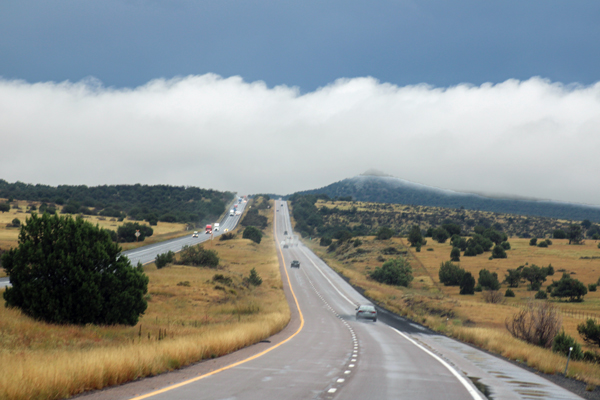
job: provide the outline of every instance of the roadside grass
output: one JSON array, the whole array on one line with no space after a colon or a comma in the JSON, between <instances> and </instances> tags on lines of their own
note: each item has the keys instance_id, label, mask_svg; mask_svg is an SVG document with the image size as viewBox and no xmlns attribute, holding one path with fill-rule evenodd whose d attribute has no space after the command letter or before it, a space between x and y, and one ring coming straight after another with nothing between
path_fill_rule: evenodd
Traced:
<instances>
[{"instance_id":1,"label":"roadside grass","mask_svg":"<svg viewBox=\"0 0 600 400\"><path fill-rule=\"evenodd\" d=\"M398 238L382 241L374 240L374 237L360 237L362 253L358 253L351 245L343 246L336 252L329 253L315 241L304 241L312 250L353 285L364 290L366 296L385 308L444 334L523 363L546 373L563 373L567 359L549 350L527 344L512 337L505 327L505 319L512 317L525 303L533 298L535 292L527 291L525 283L514 289L516 298L506 298L502 304L486 304L481 293L467 296L459 295L459 287L444 287L439 281L438 273L441 262L449 260L451 247L447 244L432 243L431 237L419 253L408 247L404 239ZM475 257L462 257L458 264L477 278L480 269L484 268L497 273L502 282L508 268L513 269L526 263L545 267L550 263L556 269L565 269L586 284L596 282L600 273L600 263L578 258L582 256L600 255L594 240L580 246L568 245L566 240L554 240L549 250L554 250L552 254L544 251L548 249L529 246L529 239L511 238L510 242L513 249L508 251L508 258L489 260L486 254ZM588 292L583 303L570 303L551 300L561 311L564 331L581 343L584 349L598 352L598 347L585 345L575 328L589 316L600 318L600 292ZM414 279L410 288L398 287L381 284L369 278L367 274L383 264L382 260L400 256L383 254L390 246L405 253L412 266ZM568 376L600 386L600 366L597 364L570 360ZM557 272L544 283L543 289L554 279L559 280L563 272ZM501 292L505 292L507 285L502 284Z\"/></svg>"},{"instance_id":2,"label":"roadside grass","mask_svg":"<svg viewBox=\"0 0 600 400\"><path fill-rule=\"evenodd\" d=\"M0 399L66 398L85 391L98 389L179 368L201 360L221 356L264 339L284 328L289 321L290 313L283 291L271 225L267 228L260 246L246 239L234 239L222 242L215 240L204 244L219 253L222 265L217 269L172 265L159 270L151 263L144 268L150 279L147 297L149 307L136 326L53 325L33 320L14 309L0 307ZM264 282L258 287L246 287L242 282L254 267ZM232 279L226 284L212 280L216 273Z\"/></svg>"}]
</instances>

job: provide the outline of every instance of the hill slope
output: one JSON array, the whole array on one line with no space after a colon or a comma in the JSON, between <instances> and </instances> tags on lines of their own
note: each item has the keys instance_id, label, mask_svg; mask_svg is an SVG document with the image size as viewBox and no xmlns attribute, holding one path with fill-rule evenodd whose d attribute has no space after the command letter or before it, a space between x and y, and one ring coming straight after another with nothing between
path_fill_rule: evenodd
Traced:
<instances>
[{"instance_id":1,"label":"hill slope","mask_svg":"<svg viewBox=\"0 0 600 400\"><path fill-rule=\"evenodd\" d=\"M457 192L428 186L381 174L372 174L369 173L340 181L321 188L299 192L299 194L314 194L323 193L332 198L338 198L351 196L353 200L370 202L403 204L442 207L449 208L461 208L502 213L538 216L572 220L582 220L586 219L596 222L600 222L600 207L580 204L568 203L540 200L530 200L499 198L493 198L475 194Z\"/></svg>"}]
</instances>

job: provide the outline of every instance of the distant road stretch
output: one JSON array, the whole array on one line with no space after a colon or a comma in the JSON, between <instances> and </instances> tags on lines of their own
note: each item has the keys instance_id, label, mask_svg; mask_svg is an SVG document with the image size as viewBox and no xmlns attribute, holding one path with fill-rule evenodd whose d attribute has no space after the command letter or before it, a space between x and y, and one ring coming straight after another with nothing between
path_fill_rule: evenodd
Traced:
<instances>
[{"instance_id":1,"label":"distant road stretch","mask_svg":"<svg viewBox=\"0 0 600 400\"><path fill-rule=\"evenodd\" d=\"M205 233L204 229L199 229L199 238L192 238L192 231L186 236L165 241L122 252L121 255L126 255L134 266L139 262L146 264L154 261L157 255L170 251L177 252L181 250L186 245L195 245L210 240L211 235ZM237 216L230 216L228 209L226 215L220 222L220 230L212 235L214 240L219 236L224 233L226 229L230 231L234 229L239 222L241 215ZM9 278L0 278L0 288L10 286ZM238 204L238 209L242 214L247 203L242 202Z\"/></svg>"}]
</instances>

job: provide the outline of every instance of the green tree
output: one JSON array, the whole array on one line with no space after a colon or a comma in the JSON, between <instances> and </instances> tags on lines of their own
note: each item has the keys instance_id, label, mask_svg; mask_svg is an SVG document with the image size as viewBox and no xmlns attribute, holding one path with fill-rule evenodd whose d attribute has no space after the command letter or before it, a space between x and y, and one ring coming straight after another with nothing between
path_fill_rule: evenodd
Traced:
<instances>
[{"instance_id":1,"label":"green tree","mask_svg":"<svg viewBox=\"0 0 600 400\"><path fill-rule=\"evenodd\" d=\"M391 229L387 227L381 227L378 231L376 237L377 240L386 240L390 239L394 236L395 232Z\"/></svg>"},{"instance_id":2,"label":"green tree","mask_svg":"<svg viewBox=\"0 0 600 400\"><path fill-rule=\"evenodd\" d=\"M490 290L498 290L500 287L500 285L496 271L492 273L486 269L481 269L479 272L479 276L478 283L483 289Z\"/></svg>"},{"instance_id":3,"label":"green tree","mask_svg":"<svg viewBox=\"0 0 600 400\"><path fill-rule=\"evenodd\" d=\"M460 287L460 292L458 292L462 295L465 295L474 294L475 280L475 279L470 272L465 272L461 280Z\"/></svg>"},{"instance_id":4,"label":"green tree","mask_svg":"<svg viewBox=\"0 0 600 400\"><path fill-rule=\"evenodd\" d=\"M563 273L563 277L558 281L553 283L553 289L550 296L560 298L560 299L568 297L570 302L579 302L583 301L583 297L587 294L587 289L583 283L578 280L573 278L567 273Z\"/></svg>"},{"instance_id":5,"label":"green tree","mask_svg":"<svg viewBox=\"0 0 600 400\"><path fill-rule=\"evenodd\" d=\"M244 279L246 286L249 286L249 284L255 286L260 286L263 282L261 277L260 277L255 269L256 268L252 268L250 272L250 276Z\"/></svg>"},{"instance_id":6,"label":"green tree","mask_svg":"<svg viewBox=\"0 0 600 400\"><path fill-rule=\"evenodd\" d=\"M382 267L377 267L370 275L371 278L381 283L392 285L408 287L413 279L412 270L408 261L404 258L399 258L395 259L391 259L383 263Z\"/></svg>"},{"instance_id":7,"label":"green tree","mask_svg":"<svg viewBox=\"0 0 600 400\"><path fill-rule=\"evenodd\" d=\"M421 231L418 225L413 225L410 230L407 239L410 243L412 247L415 247L419 245L423 245L423 243L424 239L423 239Z\"/></svg>"},{"instance_id":8,"label":"green tree","mask_svg":"<svg viewBox=\"0 0 600 400\"><path fill-rule=\"evenodd\" d=\"M580 323L577 327L578 332L584 340L588 343L598 346L600 346L600 324L597 324L594 319L589 319L584 323Z\"/></svg>"},{"instance_id":9,"label":"green tree","mask_svg":"<svg viewBox=\"0 0 600 400\"><path fill-rule=\"evenodd\" d=\"M573 224L569 227L567 234L567 236L569 240L569 244L579 244L582 242L583 238L583 233L581 225L577 225Z\"/></svg>"},{"instance_id":10,"label":"green tree","mask_svg":"<svg viewBox=\"0 0 600 400\"><path fill-rule=\"evenodd\" d=\"M12 221L12 225L13 227L17 227L17 228L21 226L21 223L19 219L18 218L14 218Z\"/></svg>"},{"instance_id":11,"label":"green tree","mask_svg":"<svg viewBox=\"0 0 600 400\"><path fill-rule=\"evenodd\" d=\"M451 260L451 261L458 262L460 261L460 249L457 247L453 247L450 254Z\"/></svg>"},{"instance_id":12,"label":"green tree","mask_svg":"<svg viewBox=\"0 0 600 400\"><path fill-rule=\"evenodd\" d=\"M530 282L529 290L538 290L541 286L541 285L546 279L548 270L541 268L534 264L530 265L532 266L527 266L521 269L521 277L526 280Z\"/></svg>"},{"instance_id":13,"label":"green tree","mask_svg":"<svg viewBox=\"0 0 600 400\"><path fill-rule=\"evenodd\" d=\"M492 257L495 258L507 258L507 255L504 249L501 245L496 245L493 250L492 253Z\"/></svg>"},{"instance_id":14,"label":"green tree","mask_svg":"<svg viewBox=\"0 0 600 400\"><path fill-rule=\"evenodd\" d=\"M21 228L18 247L10 250L3 255L1 263L10 277L12 286L5 290L4 297L7 306L18 308L31 317L52 323L97 324L124 324L135 325L148 306L143 296L147 293L148 279L140 265L132 267L128 257L120 255L122 249L111 240L106 231L79 218L75 219L68 217L32 214Z\"/></svg>"},{"instance_id":15,"label":"green tree","mask_svg":"<svg viewBox=\"0 0 600 400\"><path fill-rule=\"evenodd\" d=\"M448 238L450 237L449 233L443 228L441 227L437 227L439 228L434 229L432 233L432 239L436 240L439 243L445 243Z\"/></svg>"},{"instance_id":16,"label":"green tree","mask_svg":"<svg viewBox=\"0 0 600 400\"><path fill-rule=\"evenodd\" d=\"M439 271L439 276L440 282L447 286L459 286L466 271L450 261L446 261L441 263Z\"/></svg>"},{"instance_id":17,"label":"green tree","mask_svg":"<svg viewBox=\"0 0 600 400\"><path fill-rule=\"evenodd\" d=\"M170 263L173 263L175 254L174 252L169 250L168 252L157 255L155 259L155 264L157 269L161 269Z\"/></svg>"},{"instance_id":18,"label":"green tree","mask_svg":"<svg viewBox=\"0 0 600 400\"><path fill-rule=\"evenodd\" d=\"M567 238L567 234L564 230L560 229L555 229L553 232L553 238L558 239L563 239Z\"/></svg>"},{"instance_id":19,"label":"green tree","mask_svg":"<svg viewBox=\"0 0 600 400\"><path fill-rule=\"evenodd\" d=\"M245 239L249 239L258 244L260 244L260 243L262 239L262 232L257 228L253 226L248 226L244 229L243 234L243 236L241 236Z\"/></svg>"},{"instance_id":20,"label":"green tree","mask_svg":"<svg viewBox=\"0 0 600 400\"><path fill-rule=\"evenodd\" d=\"M0 212L2 212L2 213L10 211L10 204L6 202L2 203L0 203Z\"/></svg>"},{"instance_id":21,"label":"green tree","mask_svg":"<svg viewBox=\"0 0 600 400\"><path fill-rule=\"evenodd\" d=\"M505 280L509 287L513 288L517 288L521 279L521 275L520 270L516 269L509 269L507 270L508 274L505 275Z\"/></svg>"},{"instance_id":22,"label":"green tree","mask_svg":"<svg viewBox=\"0 0 600 400\"><path fill-rule=\"evenodd\" d=\"M531 246L536 246L537 244L537 238L533 237L535 238L531 238L529 244Z\"/></svg>"}]
</instances>

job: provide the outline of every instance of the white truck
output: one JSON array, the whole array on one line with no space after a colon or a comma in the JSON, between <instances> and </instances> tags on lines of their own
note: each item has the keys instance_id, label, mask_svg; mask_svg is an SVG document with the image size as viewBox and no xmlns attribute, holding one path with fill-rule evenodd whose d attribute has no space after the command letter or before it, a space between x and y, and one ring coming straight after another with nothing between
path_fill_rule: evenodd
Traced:
<instances>
[{"instance_id":1,"label":"white truck","mask_svg":"<svg viewBox=\"0 0 600 400\"><path fill-rule=\"evenodd\" d=\"M219 231L220 228L220 224L218 223L214 223L213 226L213 231Z\"/></svg>"},{"instance_id":2,"label":"white truck","mask_svg":"<svg viewBox=\"0 0 600 400\"><path fill-rule=\"evenodd\" d=\"M235 212L234 209L231 209L229 215L231 216L235 216Z\"/></svg>"}]
</instances>

